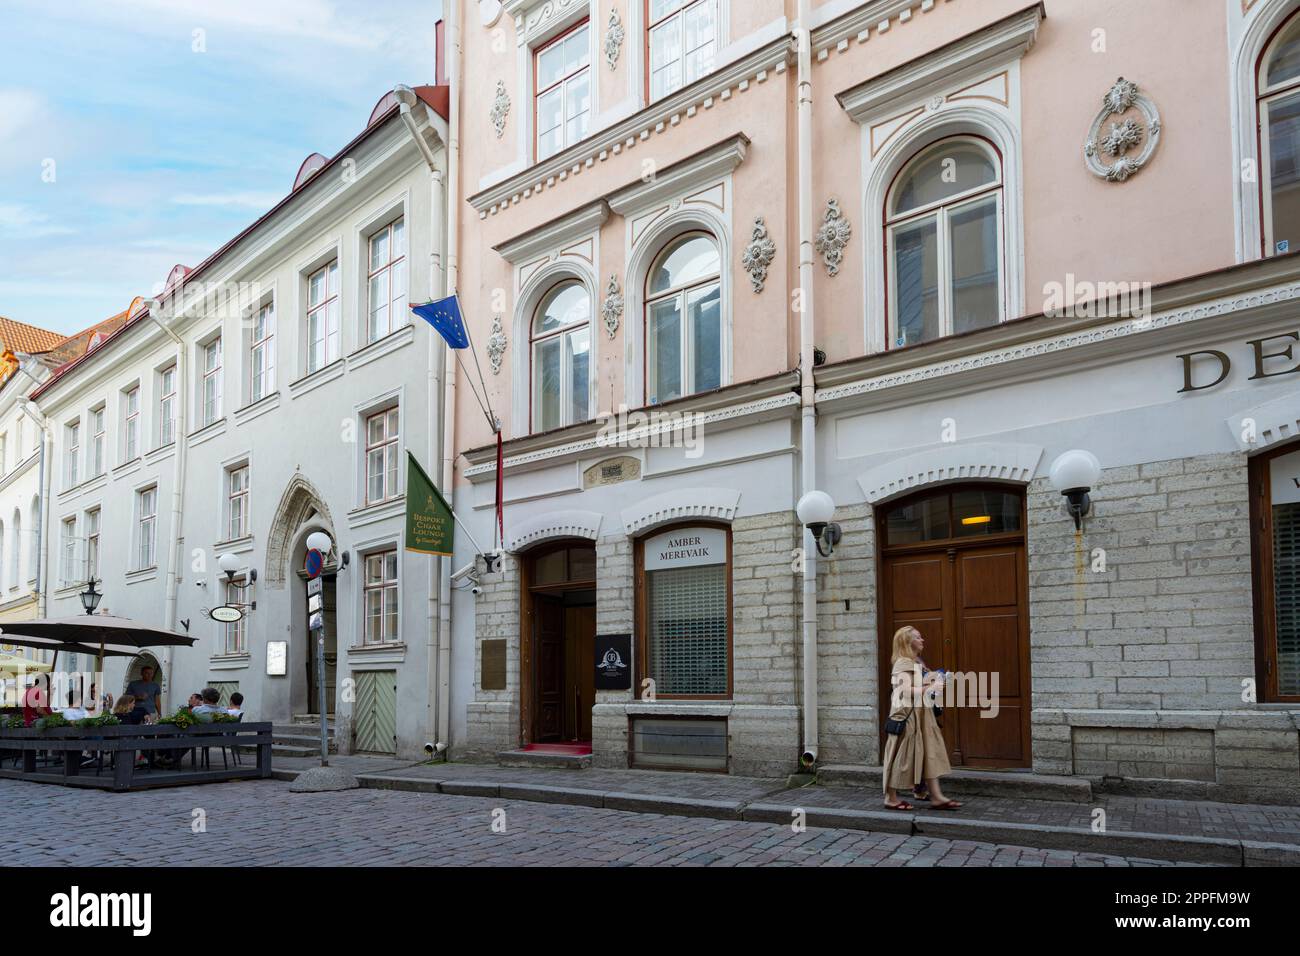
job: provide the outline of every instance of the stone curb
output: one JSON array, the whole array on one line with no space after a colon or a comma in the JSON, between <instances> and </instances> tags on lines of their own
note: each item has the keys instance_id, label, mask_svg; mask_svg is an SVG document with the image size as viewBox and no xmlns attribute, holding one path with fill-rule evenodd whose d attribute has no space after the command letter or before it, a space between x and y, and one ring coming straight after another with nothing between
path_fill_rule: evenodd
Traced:
<instances>
[{"instance_id":1,"label":"stone curb","mask_svg":"<svg viewBox=\"0 0 1300 956\"><path fill-rule=\"evenodd\" d=\"M1034 848L1218 865L1300 866L1300 845L1142 832L1095 833L1081 828L1041 826L975 818L940 817L932 813L911 814L841 808L801 807L793 801L788 804L711 800L518 783L493 783L368 774L357 775L363 788L396 790L508 799L633 812L790 825L794 809L803 809L807 826L930 837L955 841L996 843ZM273 770L273 778L292 782L300 770Z\"/></svg>"}]
</instances>

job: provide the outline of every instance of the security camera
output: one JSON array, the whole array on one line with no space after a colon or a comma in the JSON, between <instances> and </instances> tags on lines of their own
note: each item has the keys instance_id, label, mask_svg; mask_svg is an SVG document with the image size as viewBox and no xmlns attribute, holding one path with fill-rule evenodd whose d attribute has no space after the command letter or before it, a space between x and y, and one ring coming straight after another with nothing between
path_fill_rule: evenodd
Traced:
<instances>
[{"instance_id":1,"label":"security camera","mask_svg":"<svg viewBox=\"0 0 1300 956\"><path fill-rule=\"evenodd\" d=\"M476 585L471 588L471 593L476 596L481 594L483 590L482 586Z\"/></svg>"},{"instance_id":2,"label":"security camera","mask_svg":"<svg viewBox=\"0 0 1300 956\"><path fill-rule=\"evenodd\" d=\"M452 583L458 582L460 580L475 573L476 571L476 562L472 561L470 563L456 571L452 574L450 579Z\"/></svg>"},{"instance_id":3,"label":"security camera","mask_svg":"<svg viewBox=\"0 0 1300 956\"><path fill-rule=\"evenodd\" d=\"M425 753L431 756L436 752L436 745L432 742L426 741L423 746L423 749Z\"/></svg>"},{"instance_id":4,"label":"security camera","mask_svg":"<svg viewBox=\"0 0 1300 956\"><path fill-rule=\"evenodd\" d=\"M206 583L207 583L205 579L196 579L195 584L197 587L202 588L206 587Z\"/></svg>"}]
</instances>

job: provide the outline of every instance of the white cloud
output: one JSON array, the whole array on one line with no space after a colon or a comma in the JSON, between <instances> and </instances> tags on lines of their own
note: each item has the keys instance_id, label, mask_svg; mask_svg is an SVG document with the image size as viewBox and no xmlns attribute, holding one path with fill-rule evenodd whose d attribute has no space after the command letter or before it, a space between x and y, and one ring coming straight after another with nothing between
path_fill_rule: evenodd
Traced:
<instances>
[{"instance_id":1,"label":"white cloud","mask_svg":"<svg viewBox=\"0 0 1300 956\"><path fill-rule=\"evenodd\" d=\"M248 208L264 211L268 210L282 199L283 195L248 191L238 191L234 192L198 194L192 193L179 194L171 198L172 203L185 206L211 206Z\"/></svg>"},{"instance_id":2,"label":"white cloud","mask_svg":"<svg viewBox=\"0 0 1300 956\"><path fill-rule=\"evenodd\" d=\"M42 107L42 98L33 91L19 88L0 88L0 141L12 142L27 125L35 119Z\"/></svg>"},{"instance_id":3,"label":"white cloud","mask_svg":"<svg viewBox=\"0 0 1300 956\"><path fill-rule=\"evenodd\" d=\"M25 239L72 234L76 231L69 227L51 224L48 216L24 205L12 203L0 203L0 238Z\"/></svg>"}]
</instances>

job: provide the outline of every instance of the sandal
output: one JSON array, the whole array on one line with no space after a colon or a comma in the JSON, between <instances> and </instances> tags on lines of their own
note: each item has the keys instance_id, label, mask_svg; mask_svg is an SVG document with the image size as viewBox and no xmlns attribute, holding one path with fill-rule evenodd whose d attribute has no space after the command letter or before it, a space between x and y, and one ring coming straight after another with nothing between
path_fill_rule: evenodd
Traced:
<instances>
[{"instance_id":1,"label":"sandal","mask_svg":"<svg viewBox=\"0 0 1300 956\"><path fill-rule=\"evenodd\" d=\"M897 811L909 811L914 809L913 806L905 801L901 801L898 803L893 805L886 803L884 805L886 809Z\"/></svg>"},{"instance_id":2,"label":"sandal","mask_svg":"<svg viewBox=\"0 0 1300 956\"><path fill-rule=\"evenodd\" d=\"M950 799L938 804L931 804L929 809L938 810L956 811L961 808L962 804L959 802Z\"/></svg>"},{"instance_id":3,"label":"sandal","mask_svg":"<svg viewBox=\"0 0 1300 956\"><path fill-rule=\"evenodd\" d=\"M915 800L928 802L930 799L930 794L927 787L919 787L913 789L913 796Z\"/></svg>"}]
</instances>

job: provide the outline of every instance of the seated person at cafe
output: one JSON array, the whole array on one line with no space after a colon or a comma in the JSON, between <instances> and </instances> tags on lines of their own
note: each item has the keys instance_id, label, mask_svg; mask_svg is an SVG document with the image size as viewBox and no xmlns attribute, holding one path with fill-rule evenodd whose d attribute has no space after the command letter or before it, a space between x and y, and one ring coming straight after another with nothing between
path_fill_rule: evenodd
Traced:
<instances>
[{"instance_id":1,"label":"seated person at cafe","mask_svg":"<svg viewBox=\"0 0 1300 956\"><path fill-rule=\"evenodd\" d=\"M60 711L63 717L67 720L72 721L82 719L91 716L89 712L78 700L77 688L69 688L67 699L68 706Z\"/></svg>"},{"instance_id":2,"label":"seated person at cafe","mask_svg":"<svg viewBox=\"0 0 1300 956\"><path fill-rule=\"evenodd\" d=\"M124 724L137 725L143 723L145 716L145 711L137 706L137 701L135 697L129 694L124 694L117 702L113 709L113 714Z\"/></svg>"},{"instance_id":3,"label":"seated person at cafe","mask_svg":"<svg viewBox=\"0 0 1300 956\"><path fill-rule=\"evenodd\" d=\"M37 674L33 683L23 694L23 711L24 725L30 727L36 719L49 715L53 712L49 706L50 679L48 674Z\"/></svg>"},{"instance_id":4,"label":"seated person at cafe","mask_svg":"<svg viewBox=\"0 0 1300 956\"><path fill-rule=\"evenodd\" d=\"M203 690L201 696L201 703L191 709L195 715L207 714L227 714L227 708L220 706L220 693L216 688L208 687Z\"/></svg>"},{"instance_id":5,"label":"seated person at cafe","mask_svg":"<svg viewBox=\"0 0 1300 956\"><path fill-rule=\"evenodd\" d=\"M230 705L227 709L228 713L233 716L243 716L243 704L244 698L241 693L236 692L231 694L229 701Z\"/></svg>"},{"instance_id":6,"label":"seated person at cafe","mask_svg":"<svg viewBox=\"0 0 1300 956\"><path fill-rule=\"evenodd\" d=\"M187 702L186 707L192 711L203 704L202 693L192 693Z\"/></svg>"}]
</instances>

